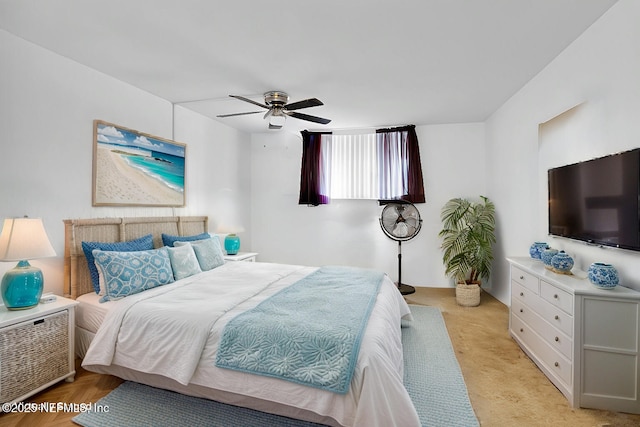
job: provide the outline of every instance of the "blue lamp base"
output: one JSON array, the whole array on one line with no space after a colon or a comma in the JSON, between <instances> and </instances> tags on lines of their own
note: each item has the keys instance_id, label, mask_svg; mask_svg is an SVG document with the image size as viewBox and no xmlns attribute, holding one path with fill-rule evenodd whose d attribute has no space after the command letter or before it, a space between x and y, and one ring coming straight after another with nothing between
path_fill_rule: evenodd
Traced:
<instances>
[{"instance_id":1,"label":"blue lamp base","mask_svg":"<svg viewBox=\"0 0 640 427\"><path fill-rule=\"evenodd\" d=\"M224 245L225 247L225 251L226 251L228 255L236 255L238 252L240 248L240 238L235 234L230 234L225 237Z\"/></svg>"},{"instance_id":2,"label":"blue lamp base","mask_svg":"<svg viewBox=\"0 0 640 427\"><path fill-rule=\"evenodd\" d=\"M32 308L38 305L43 289L43 276L42 271L38 268L31 266L28 261L24 260L18 263L15 268L6 272L2 278L1 287L1 296L7 310L20 310Z\"/></svg>"}]
</instances>

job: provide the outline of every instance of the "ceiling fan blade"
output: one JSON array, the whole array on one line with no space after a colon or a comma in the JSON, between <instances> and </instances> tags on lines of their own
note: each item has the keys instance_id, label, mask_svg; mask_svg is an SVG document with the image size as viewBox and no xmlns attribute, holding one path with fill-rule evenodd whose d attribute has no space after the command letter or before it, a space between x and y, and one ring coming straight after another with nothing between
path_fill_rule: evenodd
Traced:
<instances>
[{"instance_id":1,"label":"ceiling fan blade","mask_svg":"<svg viewBox=\"0 0 640 427\"><path fill-rule=\"evenodd\" d=\"M264 104L257 102L245 97L241 96L233 95L229 95L230 97L247 102L264 108L269 109L270 107Z\"/></svg>"},{"instance_id":2,"label":"ceiling fan blade","mask_svg":"<svg viewBox=\"0 0 640 427\"><path fill-rule=\"evenodd\" d=\"M286 114L295 118L312 122L323 124L327 124L331 122L331 121L332 120L319 117L309 115L297 112L285 112Z\"/></svg>"},{"instance_id":3,"label":"ceiling fan blade","mask_svg":"<svg viewBox=\"0 0 640 427\"><path fill-rule=\"evenodd\" d=\"M219 115L215 116L220 118L236 116L253 114L262 113L262 111L253 111L255 112L250 112L236 113Z\"/></svg>"},{"instance_id":4,"label":"ceiling fan blade","mask_svg":"<svg viewBox=\"0 0 640 427\"><path fill-rule=\"evenodd\" d=\"M315 98L311 98L287 104L286 103L285 108L286 110L290 111L299 109L312 107L324 105L321 101Z\"/></svg>"}]
</instances>

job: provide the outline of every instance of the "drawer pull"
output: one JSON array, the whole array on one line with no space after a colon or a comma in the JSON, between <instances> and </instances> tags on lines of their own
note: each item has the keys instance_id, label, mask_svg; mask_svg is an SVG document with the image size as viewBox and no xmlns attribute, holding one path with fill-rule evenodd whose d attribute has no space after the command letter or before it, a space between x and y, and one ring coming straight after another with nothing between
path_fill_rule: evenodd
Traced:
<instances>
[{"instance_id":1,"label":"drawer pull","mask_svg":"<svg viewBox=\"0 0 640 427\"><path fill-rule=\"evenodd\" d=\"M520 280L524 280L524 276L521 275L520 278Z\"/></svg>"},{"instance_id":2,"label":"drawer pull","mask_svg":"<svg viewBox=\"0 0 640 427\"><path fill-rule=\"evenodd\" d=\"M44 323L45 321L44 319L40 319L35 321L34 320L33 324L36 325Z\"/></svg>"},{"instance_id":3,"label":"drawer pull","mask_svg":"<svg viewBox=\"0 0 640 427\"><path fill-rule=\"evenodd\" d=\"M557 342L559 341L559 337L557 335L555 338L556 343Z\"/></svg>"},{"instance_id":4,"label":"drawer pull","mask_svg":"<svg viewBox=\"0 0 640 427\"><path fill-rule=\"evenodd\" d=\"M558 299L558 295L556 294L554 294L553 298L556 299Z\"/></svg>"},{"instance_id":5,"label":"drawer pull","mask_svg":"<svg viewBox=\"0 0 640 427\"><path fill-rule=\"evenodd\" d=\"M559 316L557 315L555 315L554 318L555 320L559 320Z\"/></svg>"},{"instance_id":6,"label":"drawer pull","mask_svg":"<svg viewBox=\"0 0 640 427\"><path fill-rule=\"evenodd\" d=\"M524 295L524 293L522 292L520 292L520 296L523 297Z\"/></svg>"},{"instance_id":7,"label":"drawer pull","mask_svg":"<svg viewBox=\"0 0 640 427\"><path fill-rule=\"evenodd\" d=\"M558 367L559 365L558 361L557 363L556 361L554 364L555 367Z\"/></svg>"},{"instance_id":8,"label":"drawer pull","mask_svg":"<svg viewBox=\"0 0 640 427\"><path fill-rule=\"evenodd\" d=\"M524 313L522 312L524 311L521 307L520 312L520 313Z\"/></svg>"},{"instance_id":9,"label":"drawer pull","mask_svg":"<svg viewBox=\"0 0 640 427\"><path fill-rule=\"evenodd\" d=\"M523 328L520 328L520 332L523 333L524 332Z\"/></svg>"}]
</instances>

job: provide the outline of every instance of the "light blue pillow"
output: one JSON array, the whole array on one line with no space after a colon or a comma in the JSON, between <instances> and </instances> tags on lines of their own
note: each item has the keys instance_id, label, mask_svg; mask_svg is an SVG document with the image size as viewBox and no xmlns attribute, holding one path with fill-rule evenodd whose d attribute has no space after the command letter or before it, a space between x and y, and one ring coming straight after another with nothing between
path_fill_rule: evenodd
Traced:
<instances>
[{"instance_id":1,"label":"light blue pillow","mask_svg":"<svg viewBox=\"0 0 640 427\"><path fill-rule=\"evenodd\" d=\"M179 280L193 275L202 272L194 250L189 242L181 242L184 244L174 247L167 247L175 280Z\"/></svg>"},{"instance_id":2,"label":"light blue pillow","mask_svg":"<svg viewBox=\"0 0 640 427\"><path fill-rule=\"evenodd\" d=\"M186 245L190 245L192 246L198 261L201 271L207 271L220 266L224 264L224 256L220 242L217 236L211 238L189 242L176 242L173 244L177 247Z\"/></svg>"},{"instance_id":3,"label":"light blue pillow","mask_svg":"<svg viewBox=\"0 0 640 427\"><path fill-rule=\"evenodd\" d=\"M207 233L202 233L197 235L187 236L180 236L170 235L162 233L161 235L163 243L163 245L170 247L176 246L173 244L178 241L184 242L188 242L198 240L207 239L211 236Z\"/></svg>"},{"instance_id":4,"label":"light blue pillow","mask_svg":"<svg viewBox=\"0 0 640 427\"><path fill-rule=\"evenodd\" d=\"M124 252L93 250L96 266L104 286L105 295L98 301L102 302L117 300L136 293L159 286L174 282L174 278L167 248L163 247L155 250Z\"/></svg>"},{"instance_id":5,"label":"light blue pillow","mask_svg":"<svg viewBox=\"0 0 640 427\"><path fill-rule=\"evenodd\" d=\"M154 249L152 233L134 240L122 242L82 242L81 245L86 258L91 279L94 289L98 294L100 293L99 274L95 264L92 251L95 249L106 251L118 251L122 252L129 251L135 251L150 250Z\"/></svg>"}]
</instances>

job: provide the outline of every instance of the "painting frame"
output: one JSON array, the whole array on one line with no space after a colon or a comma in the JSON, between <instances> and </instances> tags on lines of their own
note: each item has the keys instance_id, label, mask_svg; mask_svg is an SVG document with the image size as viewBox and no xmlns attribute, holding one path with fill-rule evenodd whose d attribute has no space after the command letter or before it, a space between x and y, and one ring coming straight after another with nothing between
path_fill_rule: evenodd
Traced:
<instances>
[{"instance_id":1,"label":"painting frame","mask_svg":"<svg viewBox=\"0 0 640 427\"><path fill-rule=\"evenodd\" d=\"M92 186L92 206L134 206L157 207L184 207L186 203L186 144L155 136L97 119L93 123L93 163Z\"/></svg>"}]
</instances>

